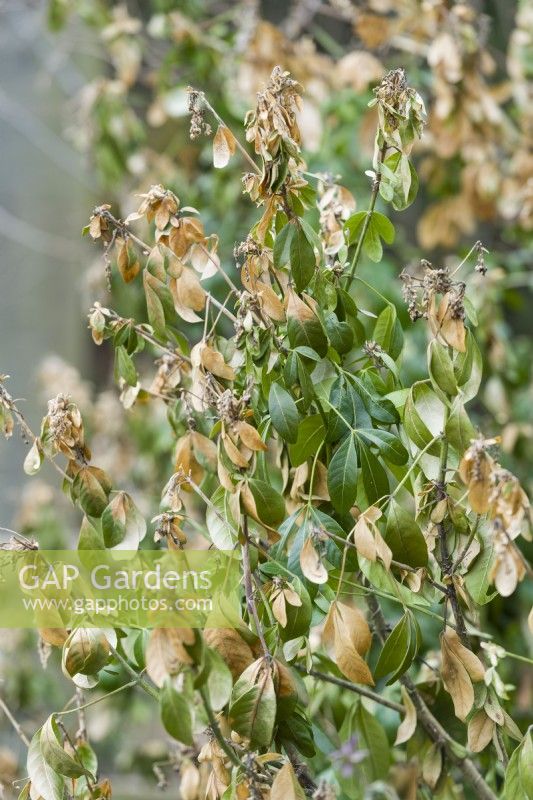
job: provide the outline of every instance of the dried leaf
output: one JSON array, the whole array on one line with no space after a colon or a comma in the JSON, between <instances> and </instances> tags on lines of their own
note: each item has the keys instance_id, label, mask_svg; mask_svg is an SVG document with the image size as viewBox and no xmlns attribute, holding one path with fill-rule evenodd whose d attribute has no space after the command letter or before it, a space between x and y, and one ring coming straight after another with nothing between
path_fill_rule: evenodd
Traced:
<instances>
[{"instance_id":1,"label":"dried leaf","mask_svg":"<svg viewBox=\"0 0 533 800\"><path fill-rule=\"evenodd\" d=\"M161 628L152 630L146 650L146 667L148 675L158 687L162 687L167 677L175 675L183 664L192 664L193 660L183 645L192 645L195 640L195 634L193 629L183 628Z\"/></svg>"},{"instance_id":2,"label":"dried leaf","mask_svg":"<svg viewBox=\"0 0 533 800\"><path fill-rule=\"evenodd\" d=\"M487 715L483 709L479 709L473 716L468 725L468 748L473 752L480 752L490 743L495 727L495 722Z\"/></svg>"},{"instance_id":3,"label":"dried leaf","mask_svg":"<svg viewBox=\"0 0 533 800\"><path fill-rule=\"evenodd\" d=\"M412 701L408 692L404 686L401 686L402 701L405 709L405 715L397 731L395 742L394 741L395 746L405 743L411 738L415 731L417 723L417 716L416 709Z\"/></svg>"},{"instance_id":4,"label":"dried leaf","mask_svg":"<svg viewBox=\"0 0 533 800\"><path fill-rule=\"evenodd\" d=\"M270 795L270 800L305 800L305 794L297 779L291 764L288 761L278 772L272 784Z\"/></svg>"},{"instance_id":5,"label":"dried leaf","mask_svg":"<svg viewBox=\"0 0 533 800\"><path fill-rule=\"evenodd\" d=\"M217 130L213 139L213 164L215 168L224 168L228 163L235 151L236 145L235 138L229 129L224 125L219 125Z\"/></svg>"},{"instance_id":6,"label":"dried leaf","mask_svg":"<svg viewBox=\"0 0 533 800\"><path fill-rule=\"evenodd\" d=\"M253 662L254 658L251 648L236 630L232 628L206 628L204 631L204 638L208 646L216 650L229 668L232 674L235 681L247 667Z\"/></svg>"},{"instance_id":7,"label":"dried leaf","mask_svg":"<svg viewBox=\"0 0 533 800\"><path fill-rule=\"evenodd\" d=\"M326 583L328 579L328 572L323 564L317 551L314 546L312 537L308 536L300 552L300 566L305 577L313 583L320 585Z\"/></svg>"},{"instance_id":8,"label":"dried leaf","mask_svg":"<svg viewBox=\"0 0 533 800\"><path fill-rule=\"evenodd\" d=\"M220 378L231 381L235 380L235 373L232 367L226 364L221 353L215 350L208 345L204 343L201 348L200 355L201 363L205 369Z\"/></svg>"}]
</instances>

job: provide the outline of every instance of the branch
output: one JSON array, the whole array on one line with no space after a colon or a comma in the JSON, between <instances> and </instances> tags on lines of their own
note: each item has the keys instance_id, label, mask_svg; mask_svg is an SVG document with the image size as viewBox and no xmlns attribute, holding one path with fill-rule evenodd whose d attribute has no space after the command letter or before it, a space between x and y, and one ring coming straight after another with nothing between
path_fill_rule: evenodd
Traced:
<instances>
[{"instance_id":1,"label":"branch","mask_svg":"<svg viewBox=\"0 0 533 800\"><path fill-rule=\"evenodd\" d=\"M464 645L470 649L472 648L467 631L463 614L453 580L453 568L447 544L447 533L444 520L437 524L440 552L440 565L442 574L447 590L447 596L450 601L457 628L457 632ZM437 496L439 501L446 498L446 481L448 457L448 441L445 431L450 411L449 406L446 402L444 409L443 430L441 441L439 476L437 487ZM449 583L445 583L447 578L449 578Z\"/></svg>"},{"instance_id":2,"label":"branch","mask_svg":"<svg viewBox=\"0 0 533 800\"><path fill-rule=\"evenodd\" d=\"M444 750L449 760L458 767L466 780L470 783L479 800L499 800L493 792L480 773L475 765L469 758L457 755L455 748L456 742L449 735L432 714L413 682L407 675L403 675L399 680L409 694L417 711L418 720L430 738ZM376 634L382 643L386 640L387 632L387 625L378 601L374 595L370 594L366 599L374 621Z\"/></svg>"},{"instance_id":3,"label":"branch","mask_svg":"<svg viewBox=\"0 0 533 800\"><path fill-rule=\"evenodd\" d=\"M257 636L258 636L265 656L270 662L272 657L265 640L257 609L255 602L250 563L249 550L249 543L248 520L247 515L243 514L243 541L241 545L246 602L249 614L253 619L255 624Z\"/></svg>"},{"instance_id":4,"label":"branch","mask_svg":"<svg viewBox=\"0 0 533 800\"><path fill-rule=\"evenodd\" d=\"M19 737L26 747L29 747L30 743L20 725L7 706L2 698L0 696L0 707L4 713Z\"/></svg>"},{"instance_id":5,"label":"branch","mask_svg":"<svg viewBox=\"0 0 533 800\"><path fill-rule=\"evenodd\" d=\"M382 176L381 169L381 165L385 157L386 152L388 148L384 143L379 152L377 170L373 183L370 202L359 238L351 265L346 288L347 293L352 284L361 253L365 238L367 233L378 196Z\"/></svg>"},{"instance_id":6,"label":"branch","mask_svg":"<svg viewBox=\"0 0 533 800\"><path fill-rule=\"evenodd\" d=\"M318 679L332 684L361 695L371 700L389 708L401 714L405 714L405 708L400 704L382 697L377 693L371 690L335 676L324 673L314 669L307 670L303 665L294 664L293 667L303 674L312 676Z\"/></svg>"}]
</instances>

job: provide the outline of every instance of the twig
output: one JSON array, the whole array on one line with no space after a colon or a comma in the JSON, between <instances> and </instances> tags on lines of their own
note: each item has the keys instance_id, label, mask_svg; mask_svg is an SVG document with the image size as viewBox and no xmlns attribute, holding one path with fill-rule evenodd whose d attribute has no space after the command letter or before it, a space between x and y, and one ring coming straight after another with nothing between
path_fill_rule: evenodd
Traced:
<instances>
[{"instance_id":1,"label":"twig","mask_svg":"<svg viewBox=\"0 0 533 800\"><path fill-rule=\"evenodd\" d=\"M206 97L204 92L198 91L197 93L205 106L215 118L220 125L226 128L231 132L236 145L243 157L256 173L260 175L261 171L260 169L240 142L231 131L229 127L209 102Z\"/></svg>"},{"instance_id":2,"label":"twig","mask_svg":"<svg viewBox=\"0 0 533 800\"><path fill-rule=\"evenodd\" d=\"M109 648L111 652L138 685L155 700L159 701L159 695L157 689L144 680L141 675L136 672L122 655L109 643Z\"/></svg>"},{"instance_id":3,"label":"twig","mask_svg":"<svg viewBox=\"0 0 533 800\"><path fill-rule=\"evenodd\" d=\"M357 244L350 268L346 287L346 291L349 291L354 278L355 273L359 260L364 242L374 210L379 192L380 185L382 177L381 166L388 148L385 143L381 148L379 152L377 170L373 183L369 206Z\"/></svg>"},{"instance_id":4,"label":"twig","mask_svg":"<svg viewBox=\"0 0 533 800\"><path fill-rule=\"evenodd\" d=\"M149 254L151 249L148 244L135 234L131 232L130 228L122 221L116 218L107 210L101 212L101 216L110 222L123 236L128 238L144 251L142 253ZM234 315L227 309L223 307L212 298L212 302L234 323L237 321ZM172 250L167 247L166 250L172 258L180 263L180 260Z\"/></svg>"},{"instance_id":5,"label":"twig","mask_svg":"<svg viewBox=\"0 0 533 800\"><path fill-rule=\"evenodd\" d=\"M228 744L221 731L213 711L205 686L201 686L199 690L209 722L210 727L218 743L223 751L235 767L243 767L243 765L232 747Z\"/></svg>"},{"instance_id":6,"label":"twig","mask_svg":"<svg viewBox=\"0 0 533 800\"><path fill-rule=\"evenodd\" d=\"M406 689L417 711L417 719L431 739L446 752L448 759L458 767L466 780L470 783L479 800L499 800L493 792L480 773L475 765L469 758L458 755L454 747L456 743L440 724L431 712L412 681L407 675L403 675L399 680ZM374 621L376 634L382 643L386 640L387 628L378 600L373 594L369 594L366 599Z\"/></svg>"},{"instance_id":7,"label":"twig","mask_svg":"<svg viewBox=\"0 0 533 800\"><path fill-rule=\"evenodd\" d=\"M332 684L361 695L373 701L389 708L401 714L405 714L405 708L400 704L386 698L371 690L335 676L324 673L314 669L307 670L303 665L294 664L294 667L303 674L309 675L318 679Z\"/></svg>"},{"instance_id":8,"label":"twig","mask_svg":"<svg viewBox=\"0 0 533 800\"><path fill-rule=\"evenodd\" d=\"M248 611L254 621L257 635L260 641L265 656L270 662L272 657L265 640L257 609L255 602L250 563L249 548L249 542L248 519L246 513L243 516L243 541L241 546L245 592Z\"/></svg>"},{"instance_id":9,"label":"twig","mask_svg":"<svg viewBox=\"0 0 533 800\"><path fill-rule=\"evenodd\" d=\"M20 428L27 440L35 443L38 438L33 432L27 423L22 413L15 404L15 402L4 386L0 384L0 397L7 405L15 417ZM45 456L50 463L62 477L62 478L72 484L72 478L56 463L52 457L45 454Z\"/></svg>"},{"instance_id":10,"label":"twig","mask_svg":"<svg viewBox=\"0 0 533 800\"><path fill-rule=\"evenodd\" d=\"M9 721L23 743L27 747L29 748L30 742L22 729L20 725L7 706L3 699L0 696L0 707L3 711Z\"/></svg>"},{"instance_id":11,"label":"twig","mask_svg":"<svg viewBox=\"0 0 533 800\"><path fill-rule=\"evenodd\" d=\"M459 637L465 646L472 649L463 614L453 579L453 569L447 543L447 533L445 524L442 520L437 526L440 549L440 567L444 580L449 579L447 586L447 594L455 620ZM446 402L444 409L443 430L441 442L439 469L439 477L437 487L437 496L439 501L446 498L446 483L448 452L448 439L445 433L450 411L449 406Z\"/></svg>"}]
</instances>

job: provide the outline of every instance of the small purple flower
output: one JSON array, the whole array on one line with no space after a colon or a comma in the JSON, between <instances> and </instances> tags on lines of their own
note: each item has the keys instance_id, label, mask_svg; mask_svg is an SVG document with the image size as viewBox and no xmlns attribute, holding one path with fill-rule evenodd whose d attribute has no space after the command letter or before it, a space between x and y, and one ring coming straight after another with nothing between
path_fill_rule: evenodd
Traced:
<instances>
[{"instance_id":1,"label":"small purple flower","mask_svg":"<svg viewBox=\"0 0 533 800\"><path fill-rule=\"evenodd\" d=\"M331 753L331 759L338 762L337 766L343 778L349 778L353 776L355 766L365 759L368 754L368 750L362 750L358 748L358 737L354 734L350 739L343 743L339 749Z\"/></svg>"}]
</instances>

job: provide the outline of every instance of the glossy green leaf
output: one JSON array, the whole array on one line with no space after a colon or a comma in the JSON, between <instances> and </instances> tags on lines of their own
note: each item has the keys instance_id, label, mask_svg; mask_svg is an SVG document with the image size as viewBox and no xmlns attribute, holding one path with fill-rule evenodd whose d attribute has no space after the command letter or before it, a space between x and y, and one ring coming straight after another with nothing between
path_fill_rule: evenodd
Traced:
<instances>
[{"instance_id":1,"label":"glossy green leaf","mask_svg":"<svg viewBox=\"0 0 533 800\"><path fill-rule=\"evenodd\" d=\"M458 388L454 372L452 359L447 348L434 339L431 342L428 349L428 368L431 382L437 394L445 400L449 397L457 394Z\"/></svg>"},{"instance_id":2,"label":"glossy green leaf","mask_svg":"<svg viewBox=\"0 0 533 800\"><path fill-rule=\"evenodd\" d=\"M297 442L299 418L297 407L291 395L278 383L272 383L269 394L269 411L273 427L286 442L293 443Z\"/></svg>"},{"instance_id":3,"label":"glossy green leaf","mask_svg":"<svg viewBox=\"0 0 533 800\"><path fill-rule=\"evenodd\" d=\"M413 515L401 506L395 499L391 499L387 511L387 518L385 539L392 551L394 559L415 568L427 566L428 554L426 541Z\"/></svg>"},{"instance_id":4,"label":"glossy green leaf","mask_svg":"<svg viewBox=\"0 0 533 800\"><path fill-rule=\"evenodd\" d=\"M305 289L313 277L316 267L316 260L313 246L307 237L301 225L297 224L290 242L290 260L291 274L297 291L300 292Z\"/></svg>"},{"instance_id":5,"label":"glossy green leaf","mask_svg":"<svg viewBox=\"0 0 533 800\"><path fill-rule=\"evenodd\" d=\"M357 455L353 435L348 435L335 452L328 467L327 482L331 501L336 510L342 513L347 512L354 505L357 494L357 485L359 473Z\"/></svg>"},{"instance_id":6,"label":"glossy green leaf","mask_svg":"<svg viewBox=\"0 0 533 800\"><path fill-rule=\"evenodd\" d=\"M366 496L369 505L373 505L381 498L389 494L389 482L386 471L377 458L368 447L360 441L359 446L361 471L361 475Z\"/></svg>"},{"instance_id":7,"label":"glossy green leaf","mask_svg":"<svg viewBox=\"0 0 533 800\"><path fill-rule=\"evenodd\" d=\"M75 760L72 756L67 753L60 742L59 728L52 714L44 724L41 730L40 737L40 747L42 756L52 769L56 772L67 777L76 778L82 775L87 775L93 777L80 761Z\"/></svg>"},{"instance_id":8,"label":"glossy green leaf","mask_svg":"<svg viewBox=\"0 0 533 800\"><path fill-rule=\"evenodd\" d=\"M177 690L167 678L160 691L159 697L161 721L167 733L175 739L188 746L192 746L193 742L191 708L190 700Z\"/></svg>"},{"instance_id":9,"label":"glossy green leaf","mask_svg":"<svg viewBox=\"0 0 533 800\"><path fill-rule=\"evenodd\" d=\"M286 514L285 501L282 495L274 489L272 485L262 480L252 478L247 482L252 493L255 503L259 520L269 526L275 527L282 522Z\"/></svg>"},{"instance_id":10,"label":"glossy green leaf","mask_svg":"<svg viewBox=\"0 0 533 800\"><path fill-rule=\"evenodd\" d=\"M43 800L63 800L64 794L64 780L50 765L44 758L42 753L40 740L41 730L39 730L33 737L30 743L27 756L27 771L32 784L32 788L36 797L40 797Z\"/></svg>"},{"instance_id":11,"label":"glossy green leaf","mask_svg":"<svg viewBox=\"0 0 533 800\"><path fill-rule=\"evenodd\" d=\"M317 453L318 449L324 441L325 435L325 430L324 423L320 414L316 414L305 418L299 425L297 441L293 444L289 445L289 454L292 466L298 466Z\"/></svg>"}]
</instances>

